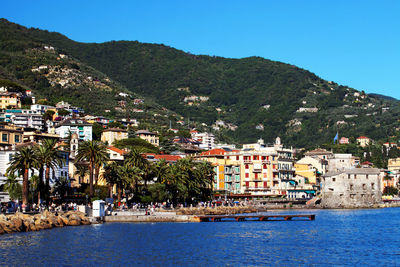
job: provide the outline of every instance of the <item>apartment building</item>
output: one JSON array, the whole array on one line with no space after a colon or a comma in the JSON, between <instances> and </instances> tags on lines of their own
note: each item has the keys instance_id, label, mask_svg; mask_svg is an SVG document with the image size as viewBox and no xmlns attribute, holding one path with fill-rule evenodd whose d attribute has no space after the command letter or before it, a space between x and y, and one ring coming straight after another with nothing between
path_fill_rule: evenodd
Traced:
<instances>
[{"instance_id":1,"label":"apartment building","mask_svg":"<svg viewBox=\"0 0 400 267\"><path fill-rule=\"evenodd\" d=\"M134 134L140 138L145 140L153 145L158 147L159 145L159 138L156 133L148 131L149 130L139 130Z\"/></svg>"}]
</instances>

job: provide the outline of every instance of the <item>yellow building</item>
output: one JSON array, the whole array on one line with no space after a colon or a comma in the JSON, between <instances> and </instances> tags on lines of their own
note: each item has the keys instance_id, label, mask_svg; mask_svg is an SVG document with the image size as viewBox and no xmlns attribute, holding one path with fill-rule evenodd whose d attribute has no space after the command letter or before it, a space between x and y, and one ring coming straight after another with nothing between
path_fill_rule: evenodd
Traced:
<instances>
[{"instance_id":1,"label":"yellow building","mask_svg":"<svg viewBox=\"0 0 400 267\"><path fill-rule=\"evenodd\" d=\"M112 128L104 130L101 136L101 141L108 144L108 145L112 145L114 142L115 141L124 139L128 138L128 133L126 130L118 128Z\"/></svg>"},{"instance_id":2,"label":"yellow building","mask_svg":"<svg viewBox=\"0 0 400 267\"><path fill-rule=\"evenodd\" d=\"M20 96L18 93L10 92L1 92L0 95L0 109L13 108L19 108L21 107Z\"/></svg>"},{"instance_id":3,"label":"yellow building","mask_svg":"<svg viewBox=\"0 0 400 267\"><path fill-rule=\"evenodd\" d=\"M136 130L136 135L140 138L145 140L153 145L158 147L159 145L159 138L156 133L145 130L138 130L137 132Z\"/></svg>"},{"instance_id":4,"label":"yellow building","mask_svg":"<svg viewBox=\"0 0 400 267\"><path fill-rule=\"evenodd\" d=\"M388 162L388 170L392 172L392 171L396 171L399 172L400 170L400 158L396 158L392 159L389 159Z\"/></svg>"},{"instance_id":5,"label":"yellow building","mask_svg":"<svg viewBox=\"0 0 400 267\"><path fill-rule=\"evenodd\" d=\"M294 188L296 184L294 177L293 158L293 149L283 148L278 139L273 146L266 146L261 139L257 144L248 144L244 145L242 150L226 151L222 149L215 149L199 154L196 158L210 162L215 166L214 191L222 191L235 195L249 197L257 197L278 196L287 195L290 189Z\"/></svg>"},{"instance_id":6,"label":"yellow building","mask_svg":"<svg viewBox=\"0 0 400 267\"><path fill-rule=\"evenodd\" d=\"M241 193L241 165L239 161L232 157L225 155L228 153L223 149L213 149L202 153L195 158L207 161L213 164L215 174L213 183L213 187L214 191L223 194L236 194Z\"/></svg>"},{"instance_id":7,"label":"yellow building","mask_svg":"<svg viewBox=\"0 0 400 267\"><path fill-rule=\"evenodd\" d=\"M22 128L11 125L0 125L0 138L1 136L0 142L0 146L5 147L6 147L19 144L23 142L23 130Z\"/></svg>"},{"instance_id":8,"label":"yellow building","mask_svg":"<svg viewBox=\"0 0 400 267\"><path fill-rule=\"evenodd\" d=\"M305 177L310 184L316 184L317 180L317 169L310 164L306 163L295 163L295 172L296 176L300 176Z\"/></svg>"}]
</instances>

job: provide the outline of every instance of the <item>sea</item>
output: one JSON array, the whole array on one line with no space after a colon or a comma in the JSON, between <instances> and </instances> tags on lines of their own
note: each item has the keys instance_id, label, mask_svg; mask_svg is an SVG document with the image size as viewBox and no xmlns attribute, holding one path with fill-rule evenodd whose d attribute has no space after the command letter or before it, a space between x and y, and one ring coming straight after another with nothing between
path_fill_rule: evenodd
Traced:
<instances>
[{"instance_id":1,"label":"sea","mask_svg":"<svg viewBox=\"0 0 400 267\"><path fill-rule=\"evenodd\" d=\"M34 232L8 234L0 236L0 266L7 266L391 266L400 265L400 208L386 208L384 209L358 210L328 210L282 211L267 212L267 214L316 214L316 221L266 221L182 223L108 223L96 225L59 228Z\"/></svg>"}]
</instances>

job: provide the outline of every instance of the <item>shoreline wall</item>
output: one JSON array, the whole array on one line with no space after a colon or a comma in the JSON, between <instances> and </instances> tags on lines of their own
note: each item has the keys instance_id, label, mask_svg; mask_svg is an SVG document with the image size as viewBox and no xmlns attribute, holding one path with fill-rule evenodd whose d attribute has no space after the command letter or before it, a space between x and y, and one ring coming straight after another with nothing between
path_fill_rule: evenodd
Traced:
<instances>
[{"instance_id":1,"label":"shoreline wall","mask_svg":"<svg viewBox=\"0 0 400 267\"><path fill-rule=\"evenodd\" d=\"M8 215L0 214L0 234L19 232L40 231L38 230L48 229L56 227L72 226L87 225L91 224L88 218L84 213L77 211L60 212L56 214L46 211L42 213L36 214L35 215L20 213L18 212L12 215Z\"/></svg>"}]
</instances>

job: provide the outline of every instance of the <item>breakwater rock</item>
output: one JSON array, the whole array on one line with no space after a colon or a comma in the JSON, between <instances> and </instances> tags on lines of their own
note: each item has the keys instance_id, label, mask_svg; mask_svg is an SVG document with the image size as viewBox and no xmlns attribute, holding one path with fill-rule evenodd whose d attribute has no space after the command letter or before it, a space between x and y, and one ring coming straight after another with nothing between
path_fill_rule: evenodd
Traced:
<instances>
[{"instance_id":1,"label":"breakwater rock","mask_svg":"<svg viewBox=\"0 0 400 267\"><path fill-rule=\"evenodd\" d=\"M57 227L87 225L91 223L84 213L77 211L60 212L56 214L46 211L45 212L33 215L29 214L18 213L18 212L12 215L8 215L0 214L0 234L18 232L22 232L35 231Z\"/></svg>"},{"instance_id":2,"label":"breakwater rock","mask_svg":"<svg viewBox=\"0 0 400 267\"><path fill-rule=\"evenodd\" d=\"M194 208L181 208L175 212L179 215L221 215L234 214L253 213L257 212L257 208L256 208L252 206L238 206L230 207L221 206L217 207L210 207L204 208L206 207Z\"/></svg>"}]
</instances>

